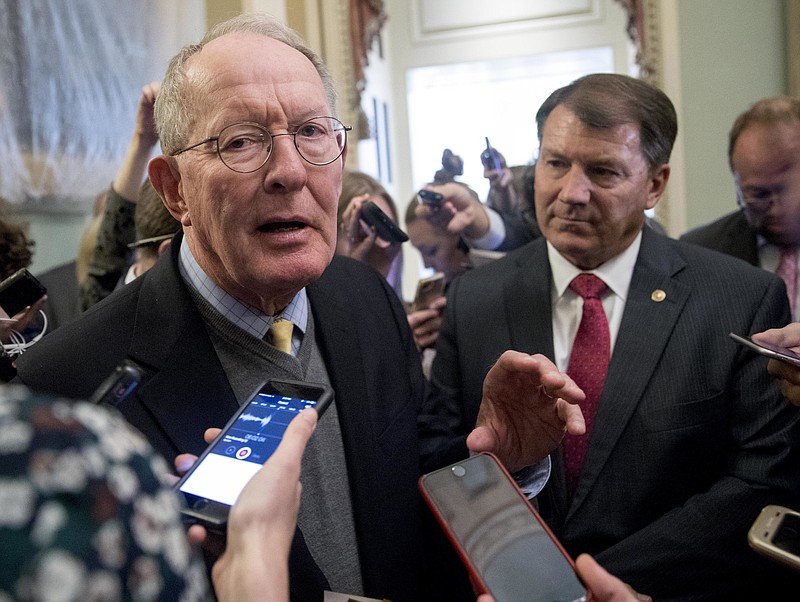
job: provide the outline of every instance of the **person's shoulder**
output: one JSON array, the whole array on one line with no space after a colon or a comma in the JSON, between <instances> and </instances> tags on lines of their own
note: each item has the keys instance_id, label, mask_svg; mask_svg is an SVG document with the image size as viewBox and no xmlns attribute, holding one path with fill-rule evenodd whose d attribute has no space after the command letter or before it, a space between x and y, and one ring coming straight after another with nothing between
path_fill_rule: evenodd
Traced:
<instances>
[{"instance_id":1,"label":"person's shoulder","mask_svg":"<svg viewBox=\"0 0 800 602\"><path fill-rule=\"evenodd\" d=\"M737 210L724 215L712 221L694 228L681 235L680 239L689 242L697 244L702 244L712 242L724 233L739 230L747 230L749 227L746 218L741 210Z\"/></svg>"},{"instance_id":2,"label":"person's shoulder","mask_svg":"<svg viewBox=\"0 0 800 602\"><path fill-rule=\"evenodd\" d=\"M710 247L701 246L689 241L668 239L684 259L691 270L697 273L715 274L725 278L737 277L749 282L757 281L767 283L778 278L773 273L751 264L740 258Z\"/></svg>"},{"instance_id":3,"label":"person's shoulder","mask_svg":"<svg viewBox=\"0 0 800 602\"><path fill-rule=\"evenodd\" d=\"M545 240L541 238L532 241L507 253L499 258L472 269L460 275L458 279L479 284L495 279L503 279L522 269L526 270L532 267L531 263L539 260L547 262L547 257Z\"/></svg>"}]
</instances>

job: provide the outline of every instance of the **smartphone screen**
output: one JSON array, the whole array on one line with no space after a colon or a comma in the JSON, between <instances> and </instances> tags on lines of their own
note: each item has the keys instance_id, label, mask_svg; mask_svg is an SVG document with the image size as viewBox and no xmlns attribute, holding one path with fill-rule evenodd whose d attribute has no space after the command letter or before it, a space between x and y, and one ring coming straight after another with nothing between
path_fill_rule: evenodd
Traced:
<instances>
[{"instance_id":1,"label":"smartphone screen","mask_svg":"<svg viewBox=\"0 0 800 602\"><path fill-rule=\"evenodd\" d=\"M291 381L270 381L260 392L239 411L178 484L178 489L184 494L187 504L186 515L212 526L220 526L226 522L229 509L236 501L243 488L277 448L288 425L295 416L306 408L316 408L320 414L329 404L333 396L329 387Z\"/></svg>"},{"instance_id":2,"label":"smartphone screen","mask_svg":"<svg viewBox=\"0 0 800 602\"><path fill-rule=\"evenodd\" d=\"M793 555L800 557L800 517L796 514L785 514L777 530L772 539L772 543L777 547Z\"/></svg>"},{"instance_id":3,"label":"smartphone screen","mask_svg":"<svg viewBox=\"0 0 800 602\"><path fill-rule=\"evenodd\" d=\"M572 562L497 460L489 454L478 454L468 459L421 477L420 486L423 495L475 577L496 600L506 602L584 601L586 593L575 572Z\"/></svg>"}]
</instances>

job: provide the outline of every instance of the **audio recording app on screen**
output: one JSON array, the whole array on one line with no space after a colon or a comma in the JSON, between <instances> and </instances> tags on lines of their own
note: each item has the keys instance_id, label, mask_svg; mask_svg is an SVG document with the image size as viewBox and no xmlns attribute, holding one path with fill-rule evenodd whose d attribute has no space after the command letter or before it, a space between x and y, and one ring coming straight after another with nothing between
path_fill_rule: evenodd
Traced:
<instances>
[{"instance_id":1,"label":"audio recording app on screen","mask_svg":"<svg viewBox=\"0 0 800 602\"><path fill-rule=\"evenodd\" d=\"M316 401L260 393L250 402L227 432L221 437L179 490L183 492L229 505L233 505L244 486L276 449L287 426L296 415L304 409L316 405Z\"/></svg>"}]
</instances>

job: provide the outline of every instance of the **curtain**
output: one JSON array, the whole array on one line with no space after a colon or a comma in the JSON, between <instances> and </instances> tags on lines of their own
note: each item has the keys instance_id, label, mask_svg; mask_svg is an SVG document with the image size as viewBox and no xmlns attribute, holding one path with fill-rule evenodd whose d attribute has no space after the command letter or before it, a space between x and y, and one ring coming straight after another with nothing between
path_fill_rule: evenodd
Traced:
<instances>
[{"instance_id":1,"label":"curtain","mask_svg":"<svg viewBox=\"0 0 800 602\"><path fill-rule=\"evenodd\" d=\"M149 25L153 0L5 0L0 5L0 197L13 204L25 203L34 207L62 209L84 204L109 185L117 165L121 160L134 123L136 107L142 85L152 80L153 60L149 52L151 31Z\"/></svg>"}]
</instances>

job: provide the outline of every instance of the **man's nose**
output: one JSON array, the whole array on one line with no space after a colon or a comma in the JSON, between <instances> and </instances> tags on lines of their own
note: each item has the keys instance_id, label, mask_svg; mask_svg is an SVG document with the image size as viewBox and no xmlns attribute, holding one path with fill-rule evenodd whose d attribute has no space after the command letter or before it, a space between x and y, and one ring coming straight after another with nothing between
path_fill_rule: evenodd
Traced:
<instances>
[{"instance_id":1,"label":"man's nose","mask_svg":"<svg viewBox=\"0 0 800 602\"><path fill-rule=\"evenodd\" d=\"M590 196L591 180L580 166L572 165L567 173L561 178L561 189L557 198L563 202L572 203L585 203L589 201Z\"/></svg>"}]
</instances>

